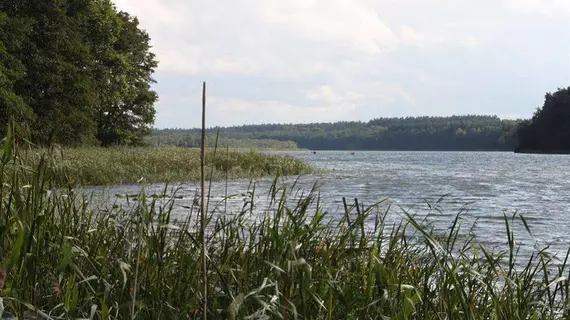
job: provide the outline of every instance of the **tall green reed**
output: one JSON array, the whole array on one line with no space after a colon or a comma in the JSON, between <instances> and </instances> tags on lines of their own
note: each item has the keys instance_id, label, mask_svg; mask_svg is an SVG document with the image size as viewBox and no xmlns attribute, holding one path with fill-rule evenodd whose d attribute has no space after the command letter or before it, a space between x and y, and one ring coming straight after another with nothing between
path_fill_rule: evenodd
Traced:
<instances>
[{"instance_id":1,"label":"tall green reed","mask_svg":"<svg viewBox=\"0 0 570 320\"><path fill-rule=\"evenodd\" d=\"M505 215L505 249L497 252L478 242L476 236L464 233L460 214L450 223L448 235L437 233L432 225L405 211L400 212L381 202L366 207L356 200L352 205L348 200L340 214L323 209L317 186L300 195L290 186L280 184L277 176L267 195L269 201L263 207L255 203L257 190L253 184L243 206L220 213L214 206L208 212L205 236L208 264L207 297L203 296L199 252L203 248L200 236L199 201L193 201L187 216L181 222L173 214L177 199L176 194L163 194L167 198L147 197L143 191L130 208L117 205L93 208L91 198L75 190L72 184L53 183L62 176L56 150L34 149L10 133L3 143L0 171L0 293L4 318L11 314L22 319L195 319L204 317L201 304L207 300L206 317L213 319L564 319L569 317L568 253L558 260L545 249L535 251L525 262L520 255L511 224L522 222L531 233L531 227L521 216L519 221ZM21 160L22 148L27 152L38 152L42 161L32 168ZM404 217L397 223L391 223L390 214Z\"/></svg>"}]
</instances>

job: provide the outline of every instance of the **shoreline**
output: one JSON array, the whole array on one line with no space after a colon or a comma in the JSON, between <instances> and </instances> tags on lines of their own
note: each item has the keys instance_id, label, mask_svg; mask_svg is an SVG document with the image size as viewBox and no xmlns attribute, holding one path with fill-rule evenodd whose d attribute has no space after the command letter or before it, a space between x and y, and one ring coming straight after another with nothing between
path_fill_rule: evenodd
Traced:
<instances>
[{"instance_id":1,"label":"shoreline","mask_svg":"<svg viewBox=\"0 0 570 320\"><path fill-rule=\"evenodd\" d=\"M520 154L536 154L555 155L565 155L570 154L570 150L556 150L548 151L532 149L522 149L516 148L513 153Z\"/></svg>"}]
</instances>

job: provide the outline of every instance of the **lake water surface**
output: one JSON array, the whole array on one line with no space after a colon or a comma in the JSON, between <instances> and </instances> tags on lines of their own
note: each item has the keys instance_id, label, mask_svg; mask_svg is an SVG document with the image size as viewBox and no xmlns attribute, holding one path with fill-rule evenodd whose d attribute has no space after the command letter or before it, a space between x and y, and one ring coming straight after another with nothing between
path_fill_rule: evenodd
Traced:
<instances>
[{"instance_id":1,"label":"lake water surface","mask_svg":"<svg viewBox=\"0 0 570 320\"><path fill-rule=\"evenodd\" d=\"M377 152L319 151L315 154L308 151L298 152L280 152L303 160L318 168L326 170L325 174L306 176L298 179L297 188L308 190L314 183L318 182L322 204L334 215L342 216L342 197L346 197L350 203L355 198L368 205L383 199L388 199L384 206L392 205L391 218L394 222L402 219L401 208L418 215L430 214L430 219L444 232L459 211L463 209L462 220L466 230L471 227L480 240L490 245L504 247L506 240L503 214L512 215L515 211L523 215L529 223L533 236L528 234L521 223L514 223L515 235L527 250L536 245L541 246L550 245L553 253L565 251L570 245L570 170L570 155L543 155L490 152ZM182 207L190 204L197 189L197 184L181 185L178 193L182 198L176 202L176 213L182 218L188 211ZM227 193L231 195L246 192L250 181L231 181L227 186ZM226 193L226 183L215 183L212 187L212 201L227 205L222 200ZM257 181L256 201L264 203L271 180ZM141 186L117 186L109 189L107 194L135 194L141 190ZM146 187L147 192L158 192L164 186L155 185ZM239 197L228 204L229 208L240 204L243 197ZM430 210L426 202L435 205L440 212ZM282 183L293 184L294 178L286 179Z\"/></svg>"}]
</instances>

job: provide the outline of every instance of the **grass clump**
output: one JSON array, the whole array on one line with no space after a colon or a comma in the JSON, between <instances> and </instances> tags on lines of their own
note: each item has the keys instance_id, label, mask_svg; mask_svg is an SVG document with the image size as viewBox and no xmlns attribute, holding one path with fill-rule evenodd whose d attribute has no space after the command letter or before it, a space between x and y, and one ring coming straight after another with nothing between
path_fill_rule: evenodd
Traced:
<instances>
[{"instance_id":1,"label":"grass clump","mask_svg":"<svg viewBox=\"0 0 570 320\"><path fill-rule=\"evenodd\" d=\"M47 156L42 156L37 167L30 168L17 161L18 156L7 147L3 153L0 166L0 294L4 317L12 315L27 319L198 319L205 311L209 319L565 319L569 317L570 288L568 282L567 255L559 261L544 250L537 250L529 261L520 261L514 237L510 229L512 218L505 217L505 249L499 252L489 250L472 236L462 237L460 215L452 222L447 235L434 234L433 228L405 212L399 225L388 224L387 215L394 214L390 208L381 209L380 203L365 208L361 204L347 205L341 216L333 216L321 208L317 189L297 198L296 191L275 183L268 193L269 202L265 208L254 207L255 189L247 190L243 208L231 213L214 214L215 206L211 206L207 236L208 278L208 310L201 310L200 253L198 206L189 206L187 216L177 220L172 214L176 199L173 194L167 202L147 198L143 192L133 207L91 208L87 196L76 193L70 186L55 190L51 187L55 172Z\"/></svg>"},{"instance_id":2,"label":"grass clump","mask_svg":"<svg viewBox=\"0 0 570 320\"><path fill-rule=\"evenodd\" d=\"M81 185L96 185L127 184L136 183L142 181L146 183L165 182L194 182L200 180L200 153L199 149L179 148L94 148L86 148L66 149L62 151L53 153L54 164L53 168L63 184L70 182ZM301 161L287 156L270 155L255 151L218 150L215 158L213 150L208 150L207 155L207 164L215 170L208 170L208 179L215 180L249 178L256 178L276 175L299 175L314 172L313 168ZM22 154L23 162L32 166L36 166L42 155L42 151L33 150Z\"/></svg>"}]
</instances>

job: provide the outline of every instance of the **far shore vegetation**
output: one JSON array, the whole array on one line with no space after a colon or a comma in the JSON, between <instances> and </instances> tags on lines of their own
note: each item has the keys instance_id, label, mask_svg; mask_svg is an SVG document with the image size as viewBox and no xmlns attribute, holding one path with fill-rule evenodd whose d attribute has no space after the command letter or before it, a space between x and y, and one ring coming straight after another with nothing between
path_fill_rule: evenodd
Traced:
<instances>
[{"instance_id":1,"label":"far shore vegetation","mask_svg":"<svg viewBox=\"0 0 570 320\"><path fill-rule=\"evenodd\" d=\"M271 124L249 125L221 128L211 128L208 134L213 135L219 131L223 137L229 137L234 145L244 144L251 145L257 142L259 146L273 146L288 149L289 146L313 150L398 150L421 151L508 151L542 153L570 153L570 87L558 89L555 93L546 93L544 105L536 111L531 120L513 120L501 119L496 116L467 115L463 116L433 117L377 118L367 122L357 121L348 121L329 123L291 124ZM155 145L170 145L190 147L199 147L199 129L162 129L153 131L147 141Z\"/></svg>"},{"instance_id":2,"label":"far shore vegetation","mask_svg":"<svg viewBox=\"0 0 570 320\"><path fill-rule=\"evenodd\" d=\"M542 108L538 108L531 119L523 121L519 126L518 135L518 145L515 152L542 153L570 153L570 87L558 89L555 93L546 93L544 104Z\"/></svg>"},{"instance_id":3,"label":"far shore vegetation","mask_svg":"<svg viewBox=\"0 0 570 320\"><path fill-rule=\"evenodd\" d=\"M208 132L212 135L219 131L223 137L230 137L235 141L265 140L296 145L298 148L314 150L405 150L422 151L443 150L470 151L513 151L516 145L516 132L519 120L502 120L495 116L465 115L467 116L437 117L380 118L365 122L355 121L328 123L296 124L271 124L249 125L221 128L211 128ZM149 139L150 143L159 145L166 144L181 146L199 146L199 129L164 129L153 131Z\"/></svg>"}]
</instances>

